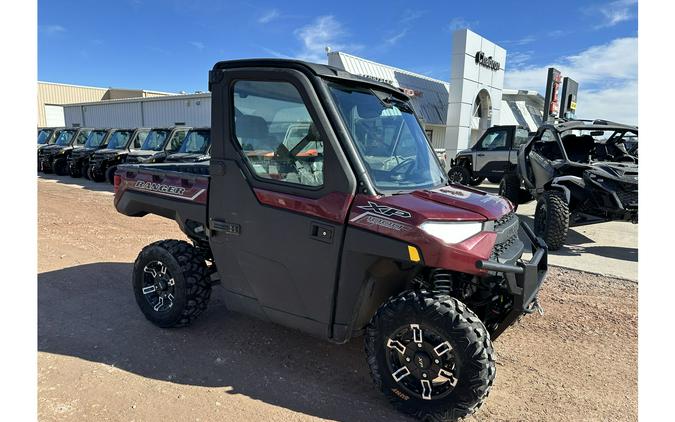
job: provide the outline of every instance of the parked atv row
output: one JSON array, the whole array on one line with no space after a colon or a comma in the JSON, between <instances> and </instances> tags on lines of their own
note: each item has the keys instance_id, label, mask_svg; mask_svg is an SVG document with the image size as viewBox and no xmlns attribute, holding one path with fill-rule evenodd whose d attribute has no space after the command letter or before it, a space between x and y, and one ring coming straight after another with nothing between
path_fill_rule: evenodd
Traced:
<instances>
[{"instance_id":1,"label":"parked atv row","mask_svg":"<svg viewBox=\"0 0 675 422\"><path fill-rule=\"evenodd\" d=\"M38 171L60 175L68 174L75 178L83 177L99 182L107 181L112 184L114 174L118 165L125 163L141 163L148 164L166 162L192 162L207 161L210 157L210 129L178 126L170 128L101 129L89 128L43 128L38 130Z\"/></svg>"}]
</instances>

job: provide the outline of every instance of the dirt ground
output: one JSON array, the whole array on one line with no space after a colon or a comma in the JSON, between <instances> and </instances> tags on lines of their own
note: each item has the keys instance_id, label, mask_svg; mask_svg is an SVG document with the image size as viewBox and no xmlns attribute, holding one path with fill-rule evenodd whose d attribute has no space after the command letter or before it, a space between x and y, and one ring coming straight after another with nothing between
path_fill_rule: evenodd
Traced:
<instances>
[{"instance_id":1,"label":"dirt ground","mask_svg":"<svg viewBox=\"0 0 675 422\"><path fill-rule=\"evenodd\" d=\"M156 420L213 421L403 420L374 388L369 376L360 338L341 346L312 338L301 333L226 311L219 288L215 288L208 311L190 328L163 331L146 321L136 306L131 289L130 275L133 261L143 245L162 238L184 238L174 222L157 217L129 218L115 212L109 187L101 185L95 189L80 189L53 180L39 180L38 355L39 421L152 421ZM497 354L497 377L488 401L470 420L524 421L567 420L637 420L637 287L635 283L553 267L540 296L546 314L527 316L494 343Z\"/></svg>"}]
</instances>

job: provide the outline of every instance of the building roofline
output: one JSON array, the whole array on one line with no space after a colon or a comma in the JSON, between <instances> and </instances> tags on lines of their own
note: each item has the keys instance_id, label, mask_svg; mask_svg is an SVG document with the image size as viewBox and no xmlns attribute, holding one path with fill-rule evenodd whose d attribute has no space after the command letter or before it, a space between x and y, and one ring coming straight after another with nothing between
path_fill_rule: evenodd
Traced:
<instances>
[{"instance_id":1,"label":"building roofline","mask_svg":"<svg viewBox=\"0 0 675 422\"><path fill-rule=\"evenodd\" d=\"M135 97L115 99L110 99L77 103L64 104L63 107L84 106L93 105L114 104L138 102L147 102L171 100L190 99L195 99L200 98L205 99L211 97L211 93L202 93L200 94L172 94L156 97Z\"/></svg>"},{"instance_id":2,"label":"building roofline","mask_svg":"<svg viewBox=\"0 0 675 422\"><path fill-rule=\"evenodd\" d=\"M100 87L81 85L64 83L45 81L38 81L38 84L53 85L62 86L91 89L102 90L108 91L109 90L132 91L140 91L145 93L156 94L171 95L175 95L175 93L159 91L142 89L128 88Z\"/></svg>"}]
</instances>

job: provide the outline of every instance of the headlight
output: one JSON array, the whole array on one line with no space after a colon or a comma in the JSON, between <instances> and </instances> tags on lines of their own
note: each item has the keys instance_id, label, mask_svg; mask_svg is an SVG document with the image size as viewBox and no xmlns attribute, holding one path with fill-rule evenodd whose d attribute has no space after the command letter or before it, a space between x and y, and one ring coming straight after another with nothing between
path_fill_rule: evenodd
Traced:
<instances>
[{"instance_id":1,"label":"headlight","mask_svg":"<svg viewBox=\"0 0 675 422\"><path fill-rule=\"evenodd\" d=\"M468 238L482 231L484 225L480 222L425 222L419 226L422 230L447 244L454 244L459 243Z\"/></svg>"}]
</instances>

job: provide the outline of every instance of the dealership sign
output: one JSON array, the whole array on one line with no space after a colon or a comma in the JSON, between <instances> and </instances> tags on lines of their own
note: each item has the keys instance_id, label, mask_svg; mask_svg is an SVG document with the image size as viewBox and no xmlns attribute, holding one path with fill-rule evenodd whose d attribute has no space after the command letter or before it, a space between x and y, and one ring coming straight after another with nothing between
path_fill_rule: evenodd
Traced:
<instances>
[{"instance_id":1,"label":"dealership sign","mask_svg":"<svg viewBox=\"0 0 675 422\"><path fill-rule=\"evenodd\" d=\"M496 71L500 69L501 65L500 63L492 58L492 56L486 56L484 52L478 51L475 55L475 63L482 66L490 69Z\"/></svg>"}]
</instances>

